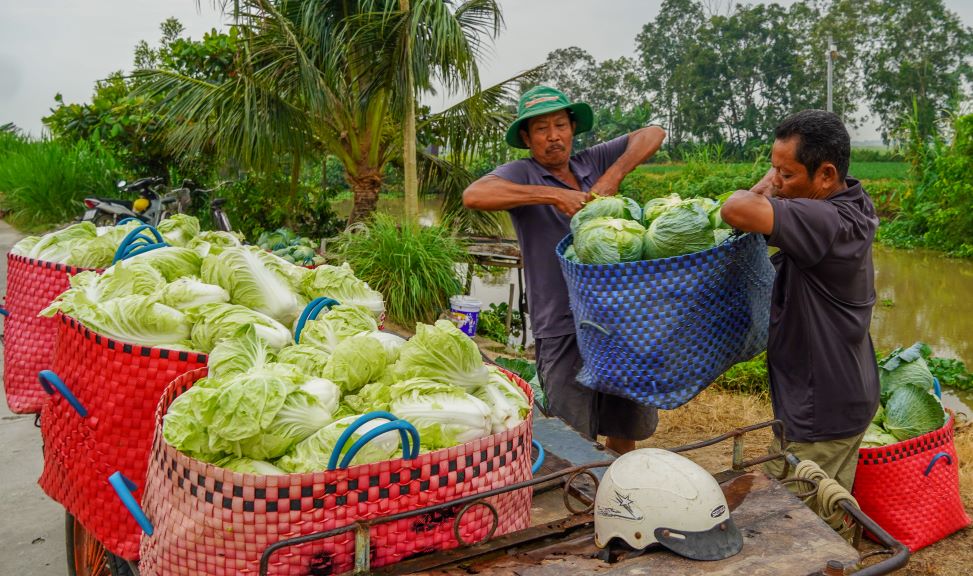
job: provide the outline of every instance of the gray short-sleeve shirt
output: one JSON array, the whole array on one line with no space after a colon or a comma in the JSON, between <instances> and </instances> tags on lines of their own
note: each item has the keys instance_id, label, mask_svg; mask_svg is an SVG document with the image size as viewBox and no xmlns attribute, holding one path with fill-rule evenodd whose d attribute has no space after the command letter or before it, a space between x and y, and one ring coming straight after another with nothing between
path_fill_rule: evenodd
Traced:
<instances>
[{"instance_id":1,"label":"gray short-sleeve shirt","mask_svg":"<svg viewBox=\"0 0 973 576\"><path fill-rule=\"evenodd\" d=\"M574 334L575 329L566 286L555 252L556 244L569 233L570 218L550 205L527 205L509 210L521 250L524 266L529 310L534 337L540 339ZM628 141L627 135L593 146L571 157L568 165L581 186L581 191L588 191L626 149ZM532 158L510 162L498 167L490 174L517 184L550 186L571 190L569 186L557 178Z\"/></svg>"},{"instance_id":2,"label":"gray short-sleeve shirt","mask_svg":"<svg viewBox=\"0 0 973 576\"><path fill-rule=\"evenodd\" d=\"M772 257L777 273L773 290L768 348L768 364L774 413L784 424L786 438L791 441L814 442L847 438L862 433L876 412L879 398L878 374L869 328L875 298L872 242L879 222L872 203L858 181L847 179L848 188L822 200L770 198L774 213L774 226L767 244L781 249Z\"/></svg>"}]
</instances>

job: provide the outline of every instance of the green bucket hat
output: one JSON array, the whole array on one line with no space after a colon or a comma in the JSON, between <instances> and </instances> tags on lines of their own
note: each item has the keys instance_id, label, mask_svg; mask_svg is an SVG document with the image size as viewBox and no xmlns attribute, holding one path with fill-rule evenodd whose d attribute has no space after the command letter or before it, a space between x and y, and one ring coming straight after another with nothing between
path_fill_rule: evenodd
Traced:
<instances>
[{"instance_id":1,"label":"green bucket hat","mask_svg":"<svg viewBox=\"0 0 973 576\"><path fill-rule=\"evenodd\" d=\"M518 104L518 116L507 129L505 140L510 146L522 149L528 148L522 139L519 132L521 123L530 118L565 109L571 112L576 123L576 135L590 130L593 125L593 112L589 105L583 102L571 103L565 94L553 88L545 86L537 86L522 94Z\"/></svg>"}]
</instances>

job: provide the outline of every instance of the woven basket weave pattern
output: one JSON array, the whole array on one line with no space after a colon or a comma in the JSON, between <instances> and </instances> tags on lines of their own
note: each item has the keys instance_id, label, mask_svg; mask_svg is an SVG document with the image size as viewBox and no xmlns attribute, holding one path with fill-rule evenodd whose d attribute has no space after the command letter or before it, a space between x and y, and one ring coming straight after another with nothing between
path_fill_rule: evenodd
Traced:
<instances>
[{"instance_id":1,"label":"woven basket weave pattern","mask_svg":"<svg viewBox=\"0 0 973 576\"><path fill-rule=\"evenodd\" d=\"M943 428L912 439L885 446L860 449L853 493L862 510L890 534L914 552L970 525L970 519L965 512L959 490L958 461L953 438L953 418ZM941 454L947 455L936 459Z\"/></svg>"},{"instance_id":2,"label":"woven basket weave pattern","mask_svg":"<svg viewBox=\"0 0 973 576\"><path fill-rule=\"evenodd\" d=\"M398 460L353 466L345 470L274 476L259 476L232 472L190 458L167 445L162 438L162 416L171 401L206 373L202 369L175 380L158 407L156 437L142 505L155 528L154 535L143 537L140 570L143 575L216 575L257 574L261 554L268 545L283 539L334 529L354 522L420 508L530 479L531 424L529 420L513 429L462 445L422 454L414 461ZM443 512L381 524L371 528L371 563L375 568L424 552L458 546L452 526L460 507L454 506ZM350 532L331 539L285 548L271 558L270 573L277 575L337 574L353 568L354 532ZM487 499L500 514L496 535L527 528L529 521L531 490L524 489ZM485 506L473 506L461 519L460 532L466 542L477 542L487 536L494 520ZM530 395L527 385L520 381L521 387Z\"/></svg>"},{"instance_id":3,"label":"woven basket weave pattern","mask_svg":"<svg viewBox=\"0 0 973 576\"><path fill-rule=\"evenodd\" d=\"M206 365L206 355L190 352L179 352L120 343L92 332L70 317L58 315L53 369L88 411L88 416L83 419L60 394L55 393L43 407L41 419L41 432L44 443L44 467L39 483L50 497L61 504L112 553L127 559L136 559L138 555L140 530L107 481L112 472L120 471L141 489L149 459L155 427L154 415L159 400L168 384L181 374Z\"/></svg>"},{"instance_id":4,"label":"woven basket weave pattern","mask_svg":"<svg viewBox=\"0 0 973 576\"><path fill-rule=\"evenodd\" d=\"M562 255L573 239L570 235L561 241L556 249L568 288L580 351L585 363L578 380L589 388L665 409L674 409L690 400L732 365L751 358L766 348L774 271L762 235L747 234L705 251L670 258L606 265L585 265L565 259Z\"/></svg>"},{"instance_id":5,"label":"woven basket weave pattern","mask_svg":"<svg viewBox=\"0 0 973 576\"><path fill-rule=\"evenodd\" d=\"M38 383L37 375L40 370L51 368L57 326L54 319L38 317L38 313L47 306L59 295L70 287L69 277L86 269L32 259L8 253L8 267L5 306L10 313L4 322L4 387L8 406L14 413L33 413L40 412L41 407L48 397Z\"/></svg>"}]
</instances>

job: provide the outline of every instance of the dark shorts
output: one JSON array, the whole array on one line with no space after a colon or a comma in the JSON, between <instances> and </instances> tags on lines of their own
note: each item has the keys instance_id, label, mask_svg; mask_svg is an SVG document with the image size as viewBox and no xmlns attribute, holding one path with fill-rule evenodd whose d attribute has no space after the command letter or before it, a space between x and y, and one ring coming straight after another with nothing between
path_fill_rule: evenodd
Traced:
<instances>
[{"instance_id":1,"label":"dark shorts","mask_svg":"<svg viewBox=\"0 0 973 576\"><path fill-rule=\"evenodd\" d=\"M627 399L594 391L581 385L576 378L583 364L574 333L569 335L535 340L537 369L546 398L546 410L548 414L558 417L582 434L590 438L601 435L628 440L642 440L652 436L658 424L657 408L644 406Z\"/></svg>"}]
</instances>

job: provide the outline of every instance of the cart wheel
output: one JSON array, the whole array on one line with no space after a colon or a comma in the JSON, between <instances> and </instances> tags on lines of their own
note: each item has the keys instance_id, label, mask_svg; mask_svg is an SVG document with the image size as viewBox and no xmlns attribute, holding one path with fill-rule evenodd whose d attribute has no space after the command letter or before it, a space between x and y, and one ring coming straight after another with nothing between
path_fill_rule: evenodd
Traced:
<instances>
[{"instance_id":1,"label":"cart wheel","mask_svg":"<svg viewBox=\"0 0 973 576\"><path fill-rule=\"evenodd\" d=\"M135 576L129 564L123 559L107 551L101 543L97 540L70 514L66 512L66 540L68 571L68 576Z\"/></svg>"}]
</instances>

